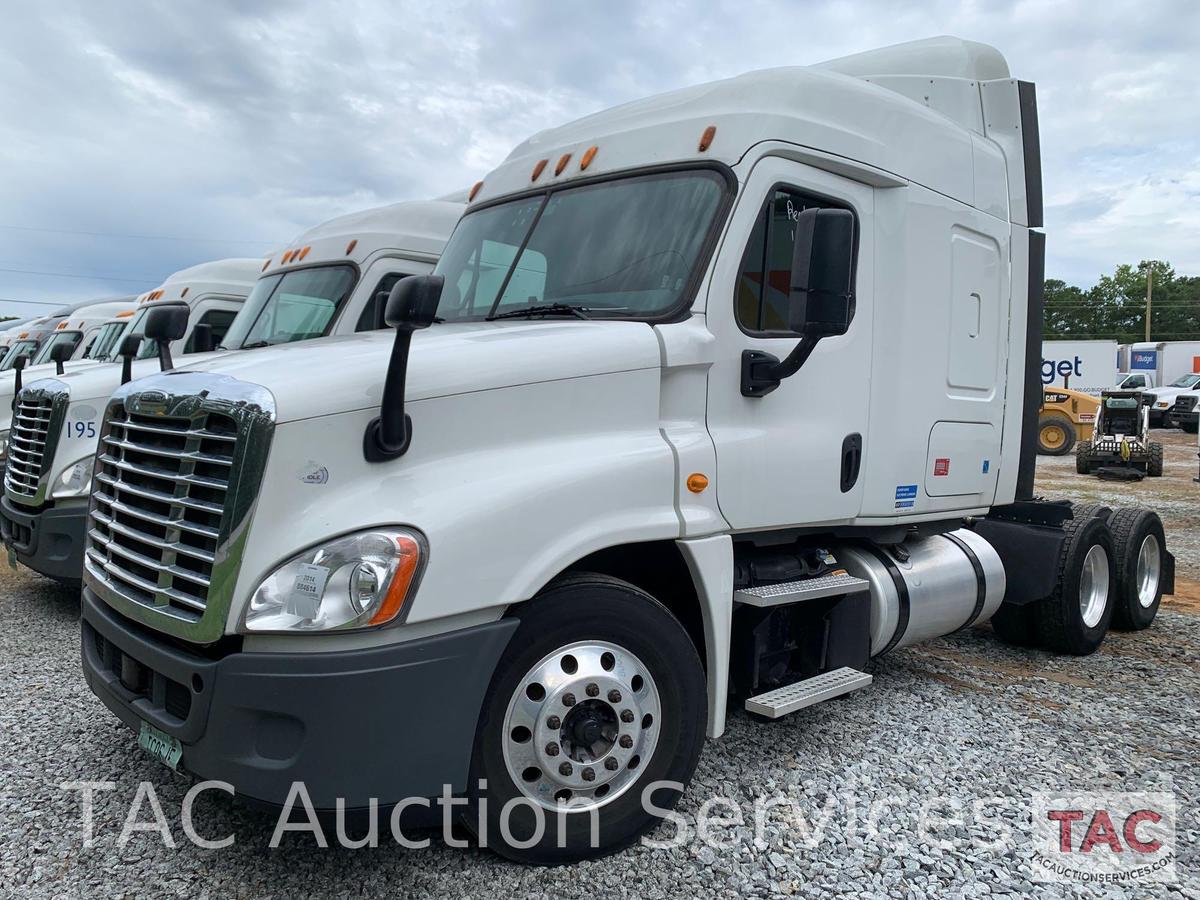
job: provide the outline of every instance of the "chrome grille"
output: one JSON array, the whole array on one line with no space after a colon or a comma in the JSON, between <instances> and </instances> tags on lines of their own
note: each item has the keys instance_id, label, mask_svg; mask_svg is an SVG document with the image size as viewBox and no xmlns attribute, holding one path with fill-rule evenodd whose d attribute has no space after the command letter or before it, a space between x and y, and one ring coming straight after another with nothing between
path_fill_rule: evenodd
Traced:
<instances>
[{"instance_id":1,"label":"chrome grille","mask_svg":"<svg viewBox=\"0 0 1200 900\"><path fill-rule=\"evenodd\" d=\"M1174 412L1181 413L1190 413L1197 407L1198 398L1193 396L1180 395L1174 404Z\"/></svg>"},{"instance_id":2,"label":"chrome grille","mask_svg":"<svg viewBox=\"0 0 1200 900\"><path fill-rule=\"evenodd\" d=\"M252 514L270 450L275 421L274 398L266 388L218 374L178 371L149 376L118 388L108 402L100 433L89 513L84 569L85 586L116 611L155 629L193 643L213 643L224 635Z\"/></svg>"},{"instance_id":3,"label":"chrome grille","mask_svg":"<svg viewBox=\"0 0 1200 900\"><path fill-rule=\"evenodd\" d=\"M21 392L11 421L8 454L4 482L6 491L10 499L27 504L40 504L45 497L47 479L61 425L61 419L69 397L66 392L29 386Z\"/></svg>"},{"instance_id":4,"label":"chrome grille","mask_svg":"<svg viewBox=\"0 0 1200 900\"><path fill-rule=\"evenodd\" d=\"M190 419L137 415L122 405L112 405L97 459L87 554L129 597L149 606L159 605L161 597L182 616L198 620L206 607L236 443L236 424L230 416L213 413Z\"/></svg>"}]
</instances>

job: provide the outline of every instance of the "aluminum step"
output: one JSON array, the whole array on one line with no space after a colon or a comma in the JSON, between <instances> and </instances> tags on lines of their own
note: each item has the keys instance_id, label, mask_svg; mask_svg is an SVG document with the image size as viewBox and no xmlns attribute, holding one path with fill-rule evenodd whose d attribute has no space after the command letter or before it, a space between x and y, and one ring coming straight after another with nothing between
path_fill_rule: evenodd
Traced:
<instances>
[{"instance_id":1,"label":"aluminum step","mask_svg":"<svg viewBox=\"0 0 1200 900\"><path fill-rule=\"evenodd\" d=\"M791 582L759 586L737 590L734 594L734 601L758 607L773 607L808 600L855 593L868 590L869 582L844 573L840 573Z\"/></svg>"},{"instance_id":2,"label":"aluminum step","mask_svg":"<svg viewBox=\"0 0 1200 900\"><path fill-rule=\"evenodd\" d=\"M842 667L750 698L745 701L746 710L772 719L776 719L801 709L835 697L840 696L870 685L873 679L871 675L849 667Z\"/></svg>"}]
</instances>

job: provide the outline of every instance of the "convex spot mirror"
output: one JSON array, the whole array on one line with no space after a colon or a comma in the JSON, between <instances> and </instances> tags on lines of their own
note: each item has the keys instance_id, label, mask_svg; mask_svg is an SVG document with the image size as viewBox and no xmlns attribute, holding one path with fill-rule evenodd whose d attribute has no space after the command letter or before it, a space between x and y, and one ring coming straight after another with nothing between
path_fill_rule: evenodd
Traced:
<instances>
[{"instance_id":1,"label":"convex spot mirror","mask_svg":"<svg viewBox=\"0 0 1200 900\"><path fill-rule=\"evenodd\" d=\"M791 330L806 337L819 338L845 334L853 317L854 301L852 290L854 245L854 217L850 211L838 209L814 208L800 212L796 224L796 238L793 253L789 309L789 325Z\"/></svg>"}]
</instances>

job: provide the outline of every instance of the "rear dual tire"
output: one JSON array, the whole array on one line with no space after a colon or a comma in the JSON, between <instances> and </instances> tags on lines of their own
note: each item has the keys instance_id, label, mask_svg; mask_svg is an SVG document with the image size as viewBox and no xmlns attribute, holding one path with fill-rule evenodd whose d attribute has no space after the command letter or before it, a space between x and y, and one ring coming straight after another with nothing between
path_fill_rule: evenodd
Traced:
<instances>
[{"instance_id":1,"label":"rear dual tire","mask_svg":"<svg viewBox=\"0 0 1200 900\"><path fill-rule=\"evenodd\" d=\"M1151 625L1160 606L1163 591L1162 576L1164 571L1165 533L1159 516L1150 510L1137 508L1121 508L1112 513L1109 521L1114 543L1114 566L1117 589L1112 626L1121 630L1143 630Z\"/></svg>"}]
</instances>

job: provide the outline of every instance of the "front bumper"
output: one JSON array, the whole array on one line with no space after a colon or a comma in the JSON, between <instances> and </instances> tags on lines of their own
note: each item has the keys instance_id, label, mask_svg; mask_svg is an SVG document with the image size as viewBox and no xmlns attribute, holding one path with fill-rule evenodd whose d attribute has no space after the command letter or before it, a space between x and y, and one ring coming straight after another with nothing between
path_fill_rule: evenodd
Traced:
<instances>
[{"instance_id":1,"label":"front bumper","mask_svg":"<svg viewBox=\"0 0 1200 900\"><path fill-rule=\"evenodd\" d=\"M220 658L204 657L171 643L116 614L85 586L82 601L82 665L88 685L124 723L137 731L144 720L182 743L181 766L199 777L231 783L238 796L276 806L284 804L293 782L303 782L317 810L333 809L340 798L348 809L366 808L373 798L383 805L406 799L440 797L446 784L455 795L466 790L479 713L496 665L519 621L510 619L402 643L351 651L300 653L232 652Z\"/></svg>"},{"instance_id":2,"label":"front bumper","mask_svg":"<svg viewBox=\"0 0 1200 900\"><path fill-rule=\"evenodd\" d=\"M1200 409L1189 412L1182 412L1173 410L1170 414L1170 422L1173 427L1181 428L1186 425L1195 426L1200 420Z\"/></svg>"},{"instance_id":3,"label":"front bumper","mask_svg":"<svg viewBox=\"0 0 1200 900\"><path fill-rule=\"evenodd\" d=\"M59 580L77 582L82 579L84 542L87 517L87 501L66 502L31 510L11 502L6 496L0 500L0 536L22 564L42 574Z\"/></svg>"}]
</instances>

